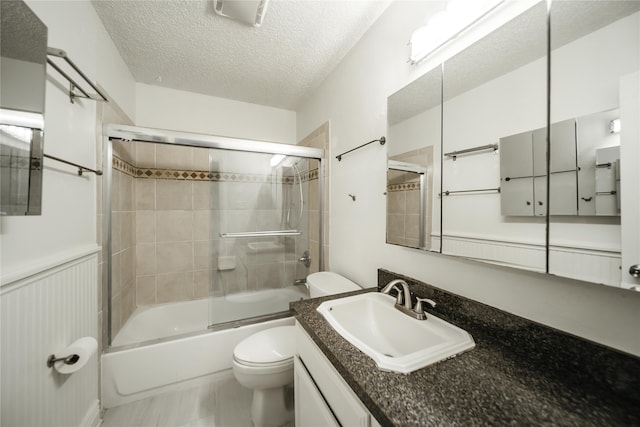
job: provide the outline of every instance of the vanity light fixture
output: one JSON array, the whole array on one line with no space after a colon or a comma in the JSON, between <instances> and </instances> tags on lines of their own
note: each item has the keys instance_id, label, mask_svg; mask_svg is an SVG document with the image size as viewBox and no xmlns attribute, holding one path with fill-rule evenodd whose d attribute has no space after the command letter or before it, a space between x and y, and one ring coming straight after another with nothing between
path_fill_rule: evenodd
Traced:
<instances>
[{"instance_id":1,"label":"vanity light fixture","mask_svg":"<svg viewBox=\"0 0 640 427\"><path fill-rule=\"evenodd\" d=\"M506 0L448 0L446 9L435 14L422 26L415 30L412 34L410 42L410 63L414 64L418 63L434 52L440 49L449 42L502 4Z\"/></svg>"},{"instance_id":2,"label":"vanity light fixture","mask_svg":"<svg viewBox=\"0 0 640 427\"><path fill-rule=\"evenodd\" d=\"M621 131L621 124L620 119L613 119L615 120L611 120L609 124L609 131L611 134L618 133Z\"/></svg>"},{"instance_id":3,"label":"vanity light fixture","mask_svg":"<svg viewBox=\"0 0 640 427\"><path fill-rule=\"evenodd\" d=\"M216 14L256 27L261 26L266 12L269 0L213 0L214 10Z\"/></svg>"}]
</instances>

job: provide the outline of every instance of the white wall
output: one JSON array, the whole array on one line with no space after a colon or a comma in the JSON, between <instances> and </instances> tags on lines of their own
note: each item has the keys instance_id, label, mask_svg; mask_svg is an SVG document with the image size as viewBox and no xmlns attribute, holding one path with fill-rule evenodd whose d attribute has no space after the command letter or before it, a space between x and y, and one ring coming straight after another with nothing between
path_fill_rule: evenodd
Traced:
<instances>
[{"instance_id":1,"label":"white wall","mask_svg":"<svg viewBox=\"0 0 640 427\"><path fill-rule=\"evenodd\" d=\"M332 269L366 286L375 286L377 268L385 268L411 276L461 295L630 353L640 356L640 342L637 338L636 325L640 324L640 294L622 290L536 273L482 264L451 257L385 244L385 208L386 146L372 145L344 157L340 164L332 156L331 245L331 261ZM407 43L411 32L435 6L432 2L396 1L389 8L309 100L298 111L298 136L305 135L325 121L331 120L332 137L331 148L334 153L345 151L386 133L386 97L425 72L427 64L417 67L407 64ZM351 202L348 193L357 195L357 202Z\"/></svg>"},{"instance_id":2,"label":"white wall","mask_svg":"<svg viewBox=\"0 0 640 427\"><path fill-rule=\"evenodd\" d=\"M96 178L91 172L78 177L77 169L45 158L43 180L42 215L30 217L0 217L0 269L2 309L2 373L2 424L15 426L82 425L95 425L99 422L97 357L79 372L70 376L58 375L45 366L46 356L59 351L82 336L97 336L98 284L96 230ZM27 4L48 28L49 46L65 50L70 58L86 75L103 88L132 117L135 113L134 81L116 50L89 1L43 1L27 0ZM44 152L94 169L96 164L96 101L78 99L75 104L70 103L67 92L69 84L49 66L47 71ZM82 274L75 267L86 264Z\"/></svg>"},{"instance_id":3,"label":"white wall","mask_svg":"<svg viewBox=\"0 0 640 427\"><path fill-rule=\"evenodd\" d=\"M292 111L194 93L138 83L136 87L136 126L200 133L289 144L296 144L296 113Z\"/></svg>"},{"instance_id":4,"label":"white wall","mask_svg":"<svg viewBox=\"0 0 640 427\"><path fill-rule=\"evenodd\" d=\"M96 241L95 216L95 176L91 173L79 178L73 168L46 158L43 182L42 215L33 217L0 217L0 272L3 284L23 276L34 270L35 265L49 265L71 253L94 246ZM110 40L89 1L29 1L28 5L48 27L48 45L65 50L69 56L85 74L99 83L109 93L118 94L117 102L127 108L130 115L135 101L132 96L133 80L114 49L104 49ZM45 153L93 168L96 163L95 125L96 121L96 102L88 100L78 100L72 105L67 94L68 84L53 68L48 67L48 81L46 87L45 126L44 149ZM99 64L109 63L117 64L106 72L99 71Z\"/></svg>"}]
</instances>

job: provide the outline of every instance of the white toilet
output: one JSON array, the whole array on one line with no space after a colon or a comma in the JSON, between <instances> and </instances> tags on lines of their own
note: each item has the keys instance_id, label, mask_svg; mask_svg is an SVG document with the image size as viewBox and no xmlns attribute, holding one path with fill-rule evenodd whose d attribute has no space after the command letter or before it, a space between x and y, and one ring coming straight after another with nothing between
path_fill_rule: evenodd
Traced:
<instances>
[{"instance_id":1,"label":"white toilet","mask_svg":"<svg viewBox=\"0 0 640 427\"><path fill-rule=\"evenodd\" d=\"M321 272L317 272L307 276L307 284L309 288L310 296L312 298L320 297L340 293L353 291L362 289L360 286L348 279L336 273L325 271Z\"/></svg>"},{"instance_id":2,"label":"white toilet","mask_svg":"<svg viewBox=\"0 0 640 427\"><path fill-rule=\"evenodd\" d=\"M246 338L235 347L233 355L233 372L238 382L243 386L254 390L251 411L252 420L256 427L271 426L280 426L293 420L294 416L293 393L293 359L295 352L294 326L280 326L258 332ZM335 273L329 272L319 272L308 275L307 280L311 298L361 289L357 284Z\"/></svg>"}]
</instances>

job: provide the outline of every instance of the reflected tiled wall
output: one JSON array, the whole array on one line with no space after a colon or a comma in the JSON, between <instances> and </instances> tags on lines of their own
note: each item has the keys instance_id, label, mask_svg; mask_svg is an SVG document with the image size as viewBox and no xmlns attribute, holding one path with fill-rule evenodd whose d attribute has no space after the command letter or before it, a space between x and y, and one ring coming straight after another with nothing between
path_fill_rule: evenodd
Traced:
<instances>
[{"instance_id":1,"label":"reflected tiled wall","mask_svg":"<svg viewBox=\"0 0 640 427\"><path fill-rule=\"evenodd\" d=\"M419 247L419 224L420 190L419 180L417 174L390 170L388 174L387 197L387 242L406 246ZM433 183L433 147L426 147L391 157L392 159L422 166L426 168L425 187L426 206L425 219L425 246L429 246L433 218L432 211Z\"/></svg>"}]
</instances>

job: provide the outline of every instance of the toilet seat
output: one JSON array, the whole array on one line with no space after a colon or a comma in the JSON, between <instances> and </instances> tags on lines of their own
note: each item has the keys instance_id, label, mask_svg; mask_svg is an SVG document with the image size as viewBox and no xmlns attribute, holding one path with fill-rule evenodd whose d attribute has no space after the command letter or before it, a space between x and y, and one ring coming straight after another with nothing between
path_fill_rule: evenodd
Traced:
<instances>
[{"instance_id":1,"label":"toilet seat","mask_svg":"<svg viewBox=\"0 0 640 427\"><path fill-rule=\"evenodd\" d=\"M270 368L287 367L293 364L293 357L279 362L265 363L258 363L239 359L234 356L233 360L237 363L247 367L254 368Z\"/></svg>"},{"instance_id":2,"label":"toilet seat","mask_svg":"<svg viewBox=\"0 0 640 427\"><path fill-rule=\"evenodd\" d=\"M238 363L247 367L254 367L275 368L288 366L292 364L295 351L295 347L294 326L282 326L264 330L250 336L239 343L235 348L233 354L233 359Z\"/></svg>"}]
</instances>

